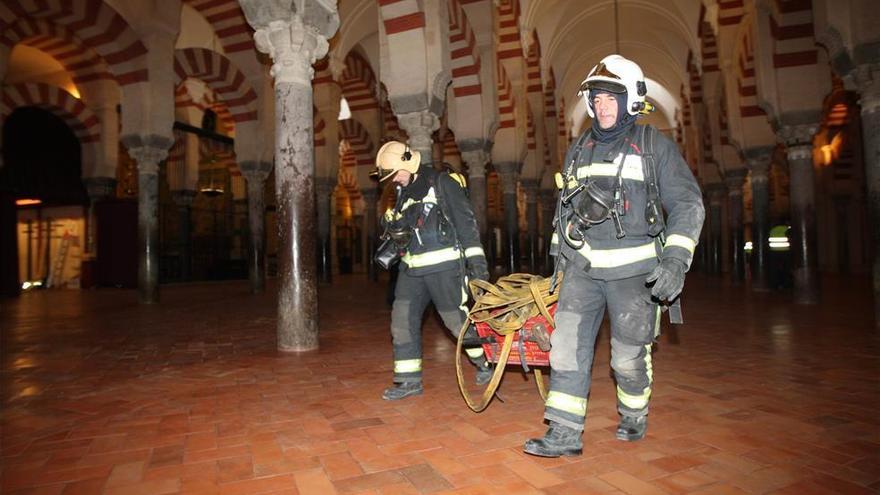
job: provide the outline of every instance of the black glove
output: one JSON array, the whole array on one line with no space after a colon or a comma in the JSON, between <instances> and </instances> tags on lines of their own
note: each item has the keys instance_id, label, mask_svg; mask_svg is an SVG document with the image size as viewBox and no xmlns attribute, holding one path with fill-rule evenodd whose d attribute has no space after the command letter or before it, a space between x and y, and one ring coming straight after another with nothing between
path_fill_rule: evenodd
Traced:
<instances>
[{"instance_id":1,"label":"black glove","mask_svg":"<svg viewBox=\"0 0 880 495\"><path fill-rule=\"evenodd\" d=\"M686 265L680 260L672 258L661 259L661 262L651 273L646 280L647 285L654 282L651 293L656 298L661 301L672 301L680 294L683 289L686 269Z\"/></svg>"},{"instance_id":2,"label":"black glove","mask_svg":"<svg viewBox=\"0 0 880 495\"><path fill-rule=\"evenodd\" d=\"M468 260L468 276L469 280L480 280L489 281L490 274L489 276L488 266L485 260Z\"/></svg>"}]
</instances>

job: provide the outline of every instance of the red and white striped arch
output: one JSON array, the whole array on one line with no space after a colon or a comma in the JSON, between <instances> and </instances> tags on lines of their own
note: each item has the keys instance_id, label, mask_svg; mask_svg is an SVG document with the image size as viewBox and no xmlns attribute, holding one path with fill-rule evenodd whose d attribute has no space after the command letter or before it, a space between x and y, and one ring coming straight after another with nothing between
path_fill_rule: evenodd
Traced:
<instances>
[{"instance_id":1,"label":"red and white striped arch","mask_svg":"<svg viewBox=\"0 0 880 495\"><path fill-rule=\"evenodd\" d=\"M533 120L531 109L527 109L526 115L527 119L526 138L527 150L531 151L535 151L537 149L536 132L534 118Z\"/></svg>"},{"instance_id":2,"label":"red and white striped arch","mask_svg":"<svg viewBox=\"0 0 880 495\"><path fill-rule=\"evenodd\" d=\"M344 95L352 112L364 110L378 110L378 102L376 98L377 83L373 70L367 61L356 51L352 50L345 58L345 69L342 74L341 88Z\"/></svg>"},{"instance_id":3,"label":"red and white striped arch","mask_svg":"<svg viewBox=\"0 0 880 495\"><path fill-rule=\"evenodd\" d=\"M482 90L479 73L481 62L476 47L476 39L463 9L459 0L449 0L447 4L449 13L449 35L451 55L452 79L453 95L459 97L481 94Z\"/></svg>"},{"instance_id":4,"label":"red and white striped arch","mask_svg":"<svg viewBox=\"0 0 880 495\"><path fill-rule=\"evenodd\" d=\"M523 57L519 23L520 9L519 0L496 0L497 18L498 23L497 28L497 56L499 60L519 57Z\"/></svg>"},{"instance_id":5,"label":"red and white striped arch","mask_svg":"<svg viewBox=\"0 0 880 495\"><path fill-rule=\"evenodd\" d=\"M401 141L406 141L407 137L406 132L401 129L397 119L391 107L389 99L385 99L383 103L382 112L385 130L385 136L390 139Z\"/></svg>"},{"instance_id":6,"label":"red and white striped arch","mask_svg":"<svg viewBox=\"0 0 880 495\"><path fill-rule=\"evenodd\" d=\"M53 57L70 73L75 85L101 79L113 79L114 77L109 71L106 63L95 51L88 47L80 44L68 29L41 19L23 18L9 26L0 37L0 43L10 46L19 43L38 49Z\"/></svg>"},{"instance_id":7,"label":"red and white striped arch","mask_svg":"<svg viewBox=\"0 0 880 495\"><path fill-rule=\"evenodd\" d=\"M497 64L497 97L499 116L499 129L512 128L516 126L515 109L515 103L512 86L503 65L499 61Z\"/></svg>"},{"instance_id":8,"label":"red and white striped arch","mask_svg":"<svg viewBox=\"0 0 880 495\"><path fill-rule=\"evenodd\" d=\"M737 66L736 67L740 112L741 117L745 118L752 117L763 117L767 113L757 105L757 88L755 75L754 50L750 32L746 32L741 41L736 59Z\"/></svg>"},{"instance_id":9,"label":"red and white striped arch","mask_svg":"<svg viewBox=\"0 0 880 495\"><path fill-rule=\"evenodd\" d=\"M740 23L745 13L745 9L744 0L718 0L718 24L721 26L734 26Z\"/></svg>"},{"instance_id":10,"label":"red and white striped arch","mask_svg":"<svg viewBox=\"0 0 880 495\"><path fill-rule=\"evenodd\" d=\"M356 119L350 118L339 122L339 127L340 139L346 140L357 159L356 166L374 166L374 161L373 156L374 150L372 142L366 130Z\"/></svg>"},{"instance_id":11,"label":"red and white striped arch","mask_svg":"<svg viewBox=\"0 0 880 495\"><path fill-rule=\"evenodd\" d=\"M214 51L202 48L187 48L175 50L174 70L176 77L175 85L179 85L188 77L199 79L208 85L227 106L234 122L245 122L257 119L256 93L247 82L245 77L228 58Z\"/></svg>"},{"instance_id":12,"label":"red and white striped arch","mask_svg":"<svg viewBox=\"0 0 880 495\"><path fill-rule=\"evenodd\" d=\"M4 122L14 110L21 107L36 107L44 109L61 118L71 130L80 142L84 162L94 160L95 156L95 147L100 140L99 119L83 102L61 88L41 83L22 83L14 85L5 86L0 103L0 116Z\"/></svg>"},{"instance_id":13,"label":"red and white striped arch","mask_svg":"<svg viewBox=\"0 0 880 495\"><path fill-rule=\"evenodd\" d=\"M817 61L817 51L815 42L812 9L810 0L774 0L771 4L771 13L769 18L771 35L773 39L773 64L775 68L783 68L815 65Z\"/></svg>"},{"instance_id":14,"label":"red and white striped arch","mask_svg":"<svg viewBox=\"0 0 880 495\"><path fill-rule=\"evenodd\" d=\"M0 5L0 42L12 47L21 41L22 32L12 27L25 19L40 20L65 28L77 42L72 47L80 46L92 49L106 61L109 71L118 83L123 86L148 80L148 74L146 56L147 50L137 34L115 10L102 0L42 0L38 1L18 0L4 0Z\"/></svg>"},{"instance_id":15,"label":"red and white striped arch","mask_svg":"<svg viewBox=\"0 0 880 495\"><path fill-rule=\"evenodd\" d=\"M717 39L710 23L706 17L707 13L705 6L701 3L700 23L698 29L698 33L701 43L702 73L707 73L718 72L720 69L718 55L718 48Z\"/></svg>"},{"instance_id":16,"label":"red and white striped arch","mask_svg":"<svg viewBox=\"0 0 880 495\"><path fill-rule=\"evenodd\" d=\"M232 53L254 49L253 30L247 22L238 1L234 0L184 0L184 2L199 12L212 26L226 53Z\"/></svg>"},{"instance_id":17,"label":"red and white striped arch","mask_svg":"<svg viewBox=\"0 0 880 495\"><path fill-rule=\"evenodd\" d=\"M200 101L194 101L188 91L186 85L180 84L175 90L175 108L185 109L188 108L195 108L202 112L210 109L217 115L218 128L222 133L230 136L234 134L235 127L235 123L229 110L225 103L214 96L213 91L208 90ZM187 122L191 125L199 126L201 122Z\"/></svg>"},{"instance_id":18,"label":"red and white striped arch","mask_svg":"<svg viewBox=\"0 0 880 495\"><path fill-rule=\"evenodd\" d=\"M541 54L539 39L536 30L532 34L531 42L526 59L526 68L527 78L526 85L527 93L537 94L542 92L542 85L540 64Z\"/></svg>"}]
</instances>

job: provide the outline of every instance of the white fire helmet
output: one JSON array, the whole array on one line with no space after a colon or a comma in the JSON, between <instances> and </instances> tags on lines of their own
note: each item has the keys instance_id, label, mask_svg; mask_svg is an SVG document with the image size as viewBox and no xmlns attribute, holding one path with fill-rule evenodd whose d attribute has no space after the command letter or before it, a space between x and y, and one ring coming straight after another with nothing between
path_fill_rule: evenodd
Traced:
<instances>
[{"instance_id":1,"label":"white fire helmet","mask_svg":"<svg viewBox=\"0 0 880 495\"><path fill-rule=\"evenodd\" d=\"M581 84L579 92L585 101L590 118L595 118L589 95L590 89L599 89L614 93L627 93L627 112L631 115L636 115L644 111L646 106L645 99L647 90L642 69L634 62L616 54L612 54L602 59L599 64L593 67L586 78Z\"/></svg>"},{"instance_id":2,"label":"white fire helmet","mask_svg":"<svg viewBox=\"0 0 880 495\"><path fill-rule=\"evenodd\" d=\"M392 177L398 170L405 170L413 174L417 172L420 162L420 153L410 149L408 145L397 141L389 141L382 146L377 153L376 160L377 174L380 182Z\"/></svg>"}]
</instances>

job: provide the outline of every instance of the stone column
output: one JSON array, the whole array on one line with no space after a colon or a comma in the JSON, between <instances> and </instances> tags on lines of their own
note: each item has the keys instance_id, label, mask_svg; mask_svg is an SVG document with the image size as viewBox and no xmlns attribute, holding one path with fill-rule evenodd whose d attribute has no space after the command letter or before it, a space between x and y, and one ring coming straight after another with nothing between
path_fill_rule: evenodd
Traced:
<instances>
[{"instance_id":1,"label":"stone column","mask_svg":"<svg viewBox=\"0 0 880 495\"><path fill-rule=\"evenodd\" d=\"M747 164L751 174L752 200L752 252L751 257L752 279L752 289L758 291L769 291L768 276L768 261L769 247L768 243L769 227L769 172L772 148L759 148L745 151Z\"/></svg>"},{"instance_id":2,"label":"stone column","mask_svg":"<svg viewBox=\"0 0 880 495\"><path fill-rule=\"evenodd\" d=\"M247 198L249 235L248 250L248 270L252 293L262 293L265 289L265 281L266 277L265 264L265 182L272 170L272 163L263 161L245 161L239 165L247 185Z\"/></svg>"},{"instance_id":3,"label":"stone column","mask_svg":"<svg viewBox=\"0 0 880 495\"><path fill-rule=\"evenodd\" d=\"M430 165L433 161L433 143L432 138L433 132L439 129L440 121L438 117L430 111L425 110L423 111L415 112L397 115L398 120L400 127L404 129L409 137L408 142L411 149L420 153L421 157L421 163Z\"/></svg>"},{"instance_id":4,"label":"stone column","mask_svg":"<svg viewBox=\"0 0 880 495\"><path fill-rule=\"evenodd\" d=\"M537 273L539 261L538 244L538 188L539 184L537 179L523 179L521 181L526 197L526 217L527 227L528 259L529 273Z\"/></svg>"},{"instance_id":5,"label":"stone column","mask_svg":"<svg viewBox=\"0 0 880 495\"><path fill-rule=\"evenodd\" d=\"M735 285L741 284L744 280L744 243L743 220L743 186L748 171L745 167L736 169L728 170L725 175L725 182L727 187L728 201L728 218L730 251L731 255L730 264L731 281Z\"/></svg>"},{"instance_id":6,"label":"stone column","mask_svg":"<svg viewBox=\"0 0 880 495\"><path fill-rule=\"evenodd\" d=\"M332 198L337 182L336 178L330 177L318 177L316 180L316 193L318 228L317 262L321 283L332 283L332 267L333 265L331 236L332 220Z\"/></svg>"},{"instance_id":7,"label":"stone column","mask_svg":"<svg viewBox=\"0 0 880 495\"><path fill-rule=\"evenodd\" d=\"M182 281L190 281L192 277L192 226L191 209L192 203L197 193L195 190L177 190L172 192L172 196L174 203L178 206L180 254L181 278Z\"/></svg>"},{"instance_id":8,"label":"stone column","mask_svg":"<svg viewBox=\"0 0 880 495\"><path fill-rule=\"evenodd\" d=\"M143 304L150 304L157 303L159 299L158 282L159 278L158 237L158 177L159 163L165 159L172 142L169 138L163 145L159 144L132 146L128 148L130 156L137 162L138 170L138 212L139 232L138 243L140 247L138 279L139 301ZM156 138L160 140L165 138Z\"/></svg>"},{"instance_id":9,"label":"stone column","mask_svg":"<svg viewBox=\"0 0 880 495\"><path fill-rule=\"evenodd\" d=\"M854 78L859 90L861 111L862 133L864 148L865 172L870 211L870 220L873 251L873 284L875 319L875 326L880 329L880 64L865 64L859 66L854 72Z\"/></svg>"},{"instance_id":10,"label":"stone column","mask_svg":"<svg viewBox=\"0 0 880 495\"><path fill-rule=\"evenodd\" d=\"M378 222L377 209L379 194L379 189L376 186L364 188L360 190L365 204L364 217L364 221L365 227L364 231L367 250L367 256L365 263L367 266L368 278L373 281L378 281L378 272L376 264L373 261L377 245L377 228Z\"/></svg>"},{"instance_id":11,"label":"stone column","mask_svg":"<svg viewBox=\"0 0 880 495\"><path fill-rule=\"evenodd\" d=\"M812 146L813 137L818 129L818 124L784 126L779 131L779 137L785 142L789 167L791 231L790 247L793 259L794 299L797 304L815 304L819 302L820 284L818 266L815 187Z\"/></svg>"},{"instance_id":12,"label":"stone column","mask_svg":"<svg viewBox=\"0 0 880 495\"><path fill-rule=\"evenodd\" d=\"M706 191L709 197L709 216L708 253L708 261L707 272L712 275L721 275L721 267L722 225L722 207L726 193L725 185L722 183L713 183L705 186Z\"/></svg>"},{"instance_id":13,"label":"stone column","mask_svg":"<svg viewBox=\"0 0 880 495\"><path fill-rule=\"evenodd\" d=\"M280 282L278 302L277 344L280 351L310 351L318 348L318 323L315 232L316 228L314 177L315 173L313 139L313 101L311 80L314 74L312 64L328 52L328 38L338 30L339 20L335 2L293 2L278 0L239 0L250 26L254 27L257 49L272 56L273 64L270 73L274 78L275 98L275 186L279 232L279 262Z\"/></svg>"},{"instance_id":14,"label":"stone column","mask_svg":"<svg viewBox=\"0 0 880 495\"><path fill-rule=\"evenodd\" d=\"M502 183L503 202L505 225L503 240L504 244L504 251L506 256L505 263L509 273L518 272L520 268L519 264L520 258L519 241L517 193L517 184L521 167L520 163L515 162L495 163L495 168L499 175Z\"/></svg>"},{"instance_id":15,"label":"stone column","mask_svg":"<svg viewBox=\"0 0 880 495\"><path fill-rule=\"evenodd\" d=\"M482 149L468 151L462 151L461 155L468 169L468 182L469 196L473 207L474 213L478 226L482 242L486 244L488 240L487 238L488 220L487 212L488 210L486 172L486 165L489 159L489 155Z\"/></svg>"},{"instance_id":16,"label":"stone column","mask_svg":"<svg viewBox=\"0 0 880 495\"><path fill-rule=\"evenodd\" d=\"M554 260L549 255L550 244L554 230L553 222L556 209L558 190L554 189L540 189L540 196L541 209L542 217L541 230L543 237L543 241L541 245L542 263L542 274L547 275L552 274Z\"/></svg>"}]
</instances>

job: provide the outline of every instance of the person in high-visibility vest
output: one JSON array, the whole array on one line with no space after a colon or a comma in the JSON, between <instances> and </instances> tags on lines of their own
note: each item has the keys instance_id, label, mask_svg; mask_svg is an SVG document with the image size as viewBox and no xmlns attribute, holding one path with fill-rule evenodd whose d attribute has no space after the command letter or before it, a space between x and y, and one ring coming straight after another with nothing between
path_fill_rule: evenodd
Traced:
<instances>
[{"instance_id":1,"label":"person in high-visibility vest","mask_svg":"<svg viewBox=\"0 0 880 495\"><path fill-rule=\"evenodd\" d=\"M558 183L560 190L551 249L563 274L550 350L550 389L545 404L544 419L550 422L545 436L528 440L523 447L527 454L549 457L580 455L596 339L607 306L611 329L611 363L616 381L617 408L621 418L615 436L624 441L640 440L646 434L648 409L653 380L651 345L659 333L660 304L675 301L681 291L704 220L705 213L699 186L675 144L649 125L635 125L637 116L651 110L646 98L647 88L641 67L620 55L610 55L594 67L580 87L593 125L569 148Z\"/></svg>"},{"instance_id":2,"label":"person in high-visibility vest","mask_svg":"<svg viewBox=\"0 0 880 495\"><path fill-rule=\"evenodd\" d=\"M437 171L429 164L420 164L420 154L403 143L391 141L381 147L375 160L380 181L390 180L399 190L397 204L383 214L383 223L391 237L397 241L402 252L392 308L391 325L394 361L393 386L383 392L382 399L397 400L423 393L421 331L423 314L429 303L433 303L448 330L454 334L461 329L467 316L467 280L472 279L489 280L489 272L472 206L466 192L464 178L458 174ZM477 367L476 380L478 384L487 383L493 373L480 347L465 349L471 361ZM466 335L472 338L478 337L472 326Z\"/></svg>"}]
</instances>

